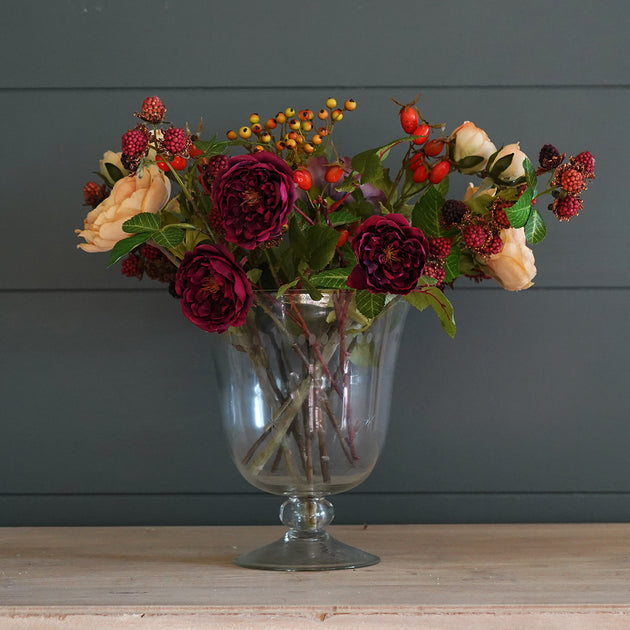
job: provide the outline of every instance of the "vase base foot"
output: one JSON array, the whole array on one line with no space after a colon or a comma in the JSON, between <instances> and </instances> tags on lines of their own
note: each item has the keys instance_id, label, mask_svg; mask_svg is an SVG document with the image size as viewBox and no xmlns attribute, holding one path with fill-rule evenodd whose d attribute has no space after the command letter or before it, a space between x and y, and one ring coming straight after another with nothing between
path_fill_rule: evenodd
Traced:
<instances>
[{"instance_id":1,"label":"vase base foot","mask_svg":"<svg viewBox=\"0 0 630 630\"><path fill-rule=\"evenodd\" d=\"M247 568L266 570L287 571L317 571L349 569L371 566L380 562L379 557L339 541L328 534L315 538L289 538L288 536L260 548L244 554L233 560L236 565Z\"/></svg>"}]
</instances>

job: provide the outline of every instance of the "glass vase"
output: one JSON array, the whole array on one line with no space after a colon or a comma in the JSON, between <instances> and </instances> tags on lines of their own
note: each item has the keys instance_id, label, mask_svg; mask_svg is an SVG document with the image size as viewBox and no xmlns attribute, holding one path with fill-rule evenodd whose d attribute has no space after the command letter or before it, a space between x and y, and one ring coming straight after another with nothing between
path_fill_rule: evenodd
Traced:
<instances>
[{"instance_id":1,"label":"glass vase","mask_svg":"<svg viewBox=\"0 0 630 630\"><path fill-rule=\"evenodd\" d=\"M244 325L221 336L222 342L215 355L222 400L224 426L234 462L246 480L260 490L287 497L280 510L280 518L288 530L280 540L235 558L236 565L252 568L275 570L323 570L364 567L380 562L378 557L335 540L325 529L335 516L333 506L325 497L349 490L364 481L373 470L383 446L386 434L396 355L407 309L407 303L399 298L391 299L377 317L370 322L357 311L352 291L334 290L316 301L303 293L289 292L278 298L274 293L256 292L255 302Z\"/></svg>"}]
</instances>

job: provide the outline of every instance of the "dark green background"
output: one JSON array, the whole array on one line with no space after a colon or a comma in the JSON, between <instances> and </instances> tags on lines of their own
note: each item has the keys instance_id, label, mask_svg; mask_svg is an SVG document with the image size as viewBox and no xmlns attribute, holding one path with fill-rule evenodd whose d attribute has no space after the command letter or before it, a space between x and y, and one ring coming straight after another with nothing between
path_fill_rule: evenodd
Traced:
<instances>
[{"instance_id":1,"label":"dark green background","mask_svg":"<svg viewBox=\"0 0 630 630\"><path fill-rule=\"evenodd\" d=\"M87 524L238 524L275 522L280 499L261 495L240 478L227 455L217 413L217 395L210 357L213 339L187 322L175 301L156 285L123 278L117 268L106 269L106 256L77 252L73 229L83 224L82 188L106 148L115 150L145 96L157 94L167 103L169 120L194 126L203 115L206 130L223 131L246 124L249 112L271 115L286 107L319 109L328 96L357 99L359 106L336 131L338 146L353 154L400 135L393 98L404 103L420 93L423 116L452 129L466 119L476 121L498 145L517 141L534 160L541 145L550 141L571 155L589 149L597 156L597 178L585 194L586 207L579 219L560 226L547 211L549 238L534 249L539 271L534 288L518 294L461 281L450 295L459 327L455 341L446 336L431 313L410 313L398 365L391 428L384 455L370 479L354 491L336 498L337 522L593 521L630 519L629 289L628 116L630 109L630 48L626 27L630 13L626 1L521 2L321 1L310 5L275 1L43 1L4 2L0 32L1 184L0 243L0 525Z\"/></svg>"}]
</instances>

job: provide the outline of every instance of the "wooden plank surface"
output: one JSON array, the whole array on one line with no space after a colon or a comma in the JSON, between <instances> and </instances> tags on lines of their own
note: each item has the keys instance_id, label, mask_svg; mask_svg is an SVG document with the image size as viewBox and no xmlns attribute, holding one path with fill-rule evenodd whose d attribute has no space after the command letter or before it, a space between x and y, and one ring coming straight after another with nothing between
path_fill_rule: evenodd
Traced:
<instances>
[{"instance_id":1,"label":"wooden plank surface","mask_svg":"<svg viewBox=\"0 0 630 630\"><path fill-rule=\"evenodd\" d=\"M239 568L232 564L233 556L281 536L281 527L61 528L6 528L0 530L0 627L79 627L81 622L110 619L111 626L91 625L83 627L164 627L182 614L187 624L174 627L247 627L255 621L258 627L284 628L301 621L307 629L325 620L329 627L394 627L406 620L413 627L442 628L621 628L630 622L630 524L470 525L340 526L330 528L338 538L380 555L381 564L358 570L310 573L263 572ZM221 619L224 625L201 625L201 621L217 623ZM24 626L29 620L43 625Z\"/></svg>"}]
</instances>

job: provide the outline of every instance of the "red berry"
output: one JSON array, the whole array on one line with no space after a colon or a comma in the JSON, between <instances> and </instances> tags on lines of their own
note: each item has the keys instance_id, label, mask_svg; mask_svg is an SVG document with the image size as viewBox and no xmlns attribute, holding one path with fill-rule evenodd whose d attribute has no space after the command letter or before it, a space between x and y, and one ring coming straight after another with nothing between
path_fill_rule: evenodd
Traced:
<instances>
[{"instance_id":1,"label":"red berry","mask_svg":"<svg viewBox=\"0 0 630 630\"><path fill-rule=\"evenodd\" d=\"M186 168L187 164L187 162L185 158L181 156L178 155L174 157L174 158L170 163L172 167L176 170L182 170Z\"/></svg>"},{"instance_id":2,"label":"red berry","mask_svg":"<svg viewBox=\"0 0 630 630\"><path fill-rule=\"evenodd\" d=\"M442 181L448 174L450 170L450 164L448 160L442 160L432 168L430 173L429 180L432 184L436 184Z\"/></svg>"},{"instance_id":3,"label":"red berry","mask_svg":"<svg viewBox=\"0 0 630 630\"><path fill-rule=\"evenodd\" d=\"M425 154L430 157L434 157L438 155L442 152L444 145L444 139L433 139L426 143L423 150Z\"/></svg>"},{"instance_id":4,"label":"red berry","mask_svg":"<svg viewBox=\"0 0 630 630\"><path fill-rule=\"evenodd\" d=\"M161 156L158 155L156 159L156 164L161 170L165 171L165 172L170 170L168 165Z\"/></svg>"},{"instance_id":5,"label":"red berry","mask_svg":"<svg viewBox=\"0 0 630 630\"><path fill-rule=\"evenodd\" d=\"M419 137L413 140L414 144L419 145L423 144L428 139L430 132L430 128L428 124L423 124L416 127L412 134Z\"/></svg>"},{"instance_id":6,"label":"red berry","mask_svg":"<svg viewBox=\"0 0 630 630\"><path fill-rule=\"evenodd\" d=\"M412 106L407 105L403 107L400 111L400 119L401 125L403 129L406 133L410 134L414 133L414 130L418 127L419 117L417 110Z\"/></svg>"},{"instance_id":7,"label":"red berry","mask_svg":"<svg viewBox=\"0 0 630 630\"><path fill-rule=\"evenodd\" d=\"M294 173L294 182L303 190L308 191L312 187L313 183L312 177L310 172L305 168L298 168Z\"/></svg>"},{"instance_id":8,"label":"red berry","mask_svg":"<svg viewBox=\"0 0 630 630\"><path fill-rule=\"evenodd\" d=\"M419 183L425 182L429 177L429 173L425 164L421 164L414 170L413 177L414 182Z\"/></svg>"},{"instance_id":9,"label":"red berry","mask_svg":"<svg viewBox=\"0 0 630 630\"><path fill-rule=\"evenodd\" d=\"M411 170L415 170L424 163L424 155L421 153L416 153L411 159L409 165L409 166Z\"/></svg>"},{"instance_id":10,"label":"red berry","mask_svg":"<svg viewBox=\"0 0 630 630\"><path fill-rule=\"evenodd\" d=\"M349 234L349 230L345 229L339 231L340 236L339 237L336 247L339 248L343 246L346 242L348 238Z\"/></svg>"},{"instance_id":11,"label":"red berry","mask_svg":"<svg viewBox=\"0 0 630 630\"><path fill-rule=\"evenodd\" d=\"M203 151L197 147L193 144L192 143L188 149L188 152L189 156L193 159L197 158L203 154Z\"/></svg>"},{"instance_id":12,"label":"red berry","mask_svg":"<svg viewBox=\"0 0 630 630\"><path fill-rule=\"evenodd\" d=\"M332 165L328 167L328 168L325 174L325 180L330 183L334 183L338 181L343 175L343 170L341 166L337 165Z\"/></svg>"}]
</instances>

